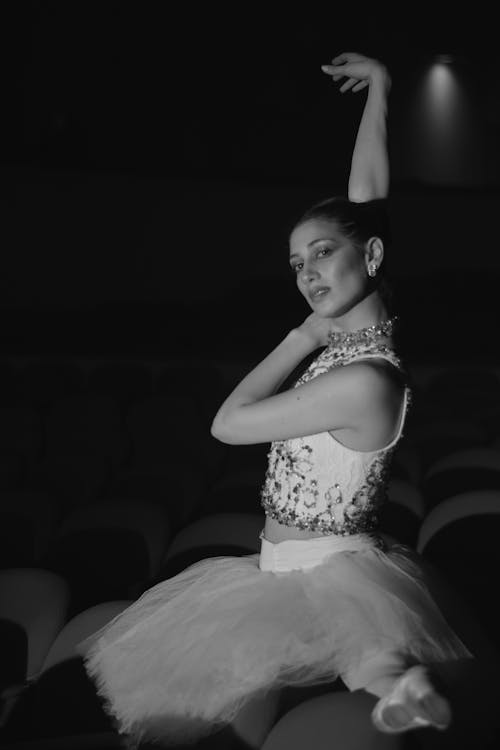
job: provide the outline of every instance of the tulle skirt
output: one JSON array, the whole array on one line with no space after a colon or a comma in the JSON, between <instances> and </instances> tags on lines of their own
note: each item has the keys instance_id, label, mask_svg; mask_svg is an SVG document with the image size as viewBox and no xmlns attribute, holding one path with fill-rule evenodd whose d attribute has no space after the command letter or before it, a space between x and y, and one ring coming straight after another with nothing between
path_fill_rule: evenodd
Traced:
<instances>
[{"instance_id":1,"label":"tulle skirt","mask_svg":"<svg viewBox=\"0 0 500 750\"><path fill-rule=\"evenodd\" d=\"M354 673L364 660L384 651L404 654L411 662L432 663L473 656L447 623L428 590L414 552L400 543L388 548L377 535L325 536L310 540L289 540L273 545L261 535L261 553L240 557L216 557L197 562L181 573L154 586L108 624L78 646L88 671L119 731L136 740L149 739L164 745L191 743L229 723L247 701L279 687L317 685Z\"/></svg>"}]
</instances>

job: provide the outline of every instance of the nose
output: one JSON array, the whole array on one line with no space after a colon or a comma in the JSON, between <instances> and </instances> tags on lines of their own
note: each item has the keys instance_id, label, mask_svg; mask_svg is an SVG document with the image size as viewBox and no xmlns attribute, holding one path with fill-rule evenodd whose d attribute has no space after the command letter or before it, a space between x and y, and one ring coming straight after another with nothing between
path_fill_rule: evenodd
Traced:
<instances>
[{"instance_id":1,"label":"nose","mask_svg":"<svg viewBox=\"0 0 500 750\"><path fill-rule=\"evenodd\" d=\"M304 283L310 283L313 279L318 278L319 274L312 266L304 264L301 274L301 278Z\"/></svg>"}]
</instances>

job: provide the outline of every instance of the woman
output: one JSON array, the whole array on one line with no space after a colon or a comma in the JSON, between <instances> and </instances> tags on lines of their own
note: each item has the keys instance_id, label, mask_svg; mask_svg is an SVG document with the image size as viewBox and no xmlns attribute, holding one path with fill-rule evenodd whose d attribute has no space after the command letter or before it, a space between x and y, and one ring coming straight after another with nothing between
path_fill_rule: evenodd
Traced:
<instances>
[{"instance_id":1,"label":"woman","mask_svg":"<svg viewBox=\"0 0 500 750\"><path fill-rule=\"evenodd\" d=\"M383 204L389 185L385 122L390 79L383 65L360 55L345 52L322 70L335 81L346 77L340 91L369 89L354 148L347 198L330 199L310 209L298 220L290 236L290 266L313 312L243 379L221 406L212 424L212 435L229 444L272 442L261 501L266 514L260 555L202 560L173 578L158 584L84 644L86 664L121 732L174 744L194 740L240 718L252 703L282 688L333 683L339 675L350 691L363 689L378 698L372 713L373 724L383 732L398 733L422 727L446 728L451 720L451 707L428 665L473 656L445 620L427 588L416 556L406 547L388 544L377 530L377 511L384 498L391 455L401 437L410 396L402 365L393 347L393 321L380 288L386 243ZM301 361L321 346L322 350L291 389L278 393L280 386Z\"/></svg>"}]
</instances>

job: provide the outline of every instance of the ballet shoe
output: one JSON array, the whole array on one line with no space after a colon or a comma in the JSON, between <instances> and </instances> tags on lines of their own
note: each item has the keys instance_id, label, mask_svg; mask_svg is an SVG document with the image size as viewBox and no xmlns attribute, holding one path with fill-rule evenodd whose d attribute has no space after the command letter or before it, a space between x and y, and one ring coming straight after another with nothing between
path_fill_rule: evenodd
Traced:
<instances>
[{"instance_id":1,"label":"ballet shoe","mask_svg":"<svg viewBox=\"0 0 500 750\"><path fill-rule=\"evenodd\" d=\"M443 731L449 726L451 719L451 709L448 701L434 688L428 675L428 671L423 665L417 665L408 669L396 682L388 694L379 699L371 714L372 721L376 728L383 732L394 734L427 727L433 727Z\"/></svg>"}]
</instances>

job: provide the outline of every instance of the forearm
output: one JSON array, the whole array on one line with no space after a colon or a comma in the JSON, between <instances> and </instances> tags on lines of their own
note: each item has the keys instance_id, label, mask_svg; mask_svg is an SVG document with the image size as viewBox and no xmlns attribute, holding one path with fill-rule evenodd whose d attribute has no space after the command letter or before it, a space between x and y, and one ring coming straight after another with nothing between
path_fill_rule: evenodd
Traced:
<instances>
[{"instance_id":1,"label":"forearm","mask_svg":"<svg viewBox=\"0 0 500 750\"><path fill-rule=\"evenodd\" d=\"M387 98L390 87L390 79L385 70L381 69L374 74L370 82L366 101L358 131L352 158L348 187L348 199L358 202L362 202L375 199L386 198L388 194L390 177L387 147Z\"/></svg>"},{"instance_id":2,"label":"forearm","mask_svg":"<svg viewBox=\"0 0 500 750\"><path fill-rule=\"evenodd\" d=\"M212 434L217 437L218 428L223 425L225 419L235 410L256 402L273 395L293 369L309 354L318 346L310 337L297 329L292 329L277 347L244 378L223 403L219 409L212 423Z\"/></svg>"}]
</instances>

